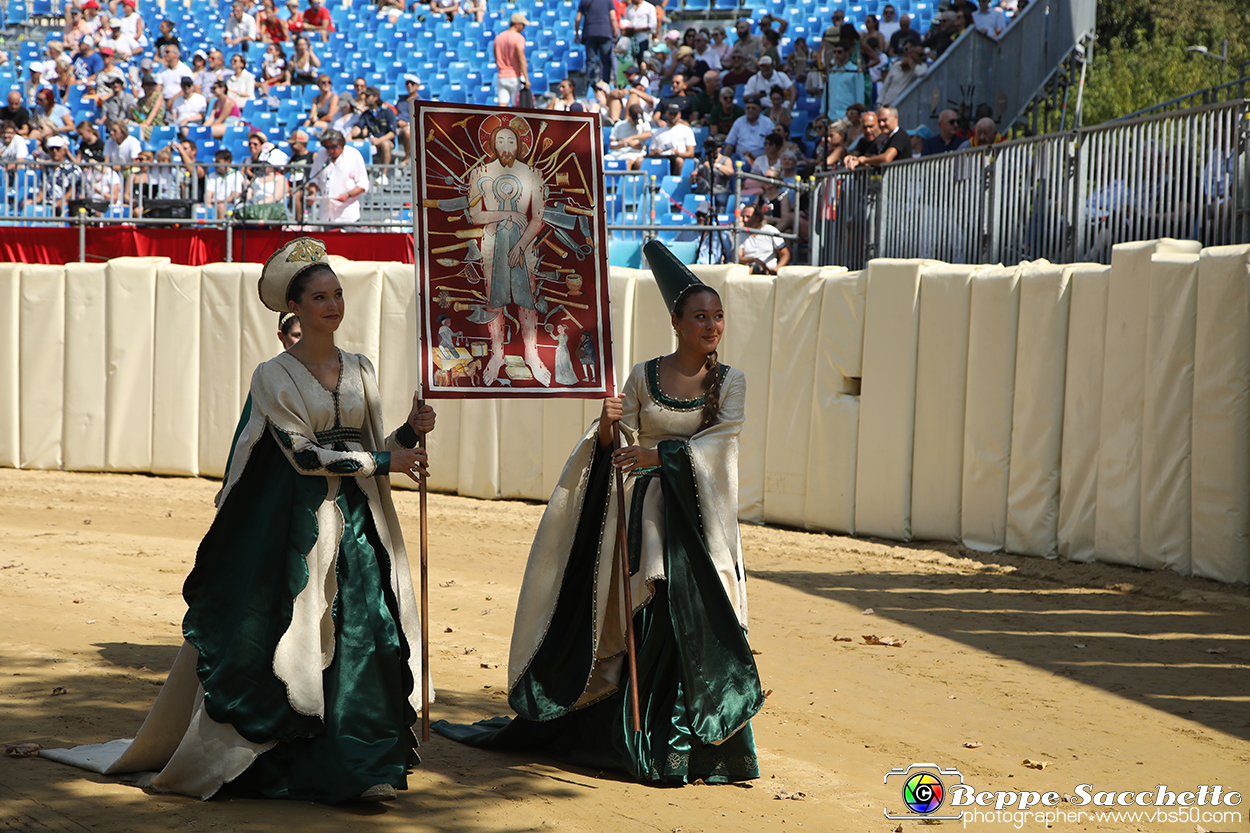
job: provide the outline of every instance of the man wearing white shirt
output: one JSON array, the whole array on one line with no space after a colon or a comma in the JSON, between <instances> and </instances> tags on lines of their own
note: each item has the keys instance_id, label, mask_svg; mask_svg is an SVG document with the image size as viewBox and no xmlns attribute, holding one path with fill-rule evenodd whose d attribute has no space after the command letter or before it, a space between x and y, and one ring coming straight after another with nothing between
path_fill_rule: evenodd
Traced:
<instances>
[{"instance_id":1,"label":"man wearing white shirt","mask_svg":"<svg viewBox=\"0 0 1250 833\"><path fill-rule=\"evenodd\" d=\"M882 39L880 50L884 52L887 48L893 35L901 29L901 25L895 13L895 7L887 3L884 7L878 25L878 30Z\"/></svg>"},{"instance_id":2,"label":"man wearing white shirt","mask_svg":"<svg viewBox=\"0 0 1250 833\"><path fill-rule=\"evenodd\" d=\"M997 8L990 9L990 0L979 0L979 9L972 13L973 25L976 30L995 40L1000 39L1007 27L1007 21L1004 12Z\"/></svg>"},{"instance_id":3,"label":"man wearing white shirt","mask_svg":"<svg viewBox=\"0 0 1250 833\"><path fill-rule=\"evenodd\" d=\"M227 209L237 203L246 188L246 183L240 171L231 169L233 155L229 149L221 149L214 154L215 168L206 178L204 203L212 208L216 219L223 219Z\"/></svg>"},{"instance_id":4,"label":"man wearing white shirt","mask_svg":"<svg viewBox=\"0 0 1250 833\"><path fill-rule=\"evenodd\" d=\"M161 85L162 94L166 101L167 107L171 100L181 93L181 78L193 78L193 72L181 59L181 52L179 47L171 44L165 48L163 61L164 67L154 75L154 79Z\"/></svg>"},{"instance_id":5,"label":"man wearing white shirt","mask_svg":"<svg viewBox=\"0 0 1250 833\"><path fill-rule=\"evenodd\" d=\"M632 38L634 47L633 58L638 64L642 65L642 54L648 50L651 36L657 30L658 22L655 6L645 0L631 0L621 17L620 26L621 33Z\"/></svg>"},{"instance_id":6,"label":"man wearing white shirt","mask_svg":"<svg viewBox=\"0 0 1250 833\"><path fill-rule=\"evenodd\" d=\"M320 141L323 149L316 153L311 168L311 178L306 188L306 201L310 203L319 200L321 205L320 221L334 223L353 223L359 221L361 212L359 201L369 188L369 178L367 168L359 151L347 146L342 133L336 130L330 129L323 132Z\"/></svg>"},{"instance_id":7,"label":"man wearing white shirt","mask_svg":"<svg viewBox=\"0 0 1250 833\"><path fill-rule=\"evenodd\" d=\"M701 61L706 64L708 70L723 70L723 65L719 56L715 50L711 48L707 34L700 32L695 36L694 57L696 64Z\"/></svg>"},{"instance_id":8,"label":"man wearing white shirt","mask_svg":"<svg viewBox=\"0 0 1250 833\"><path fill-rule=\"evenodd\" d=\"M180 125L198 124L203 122L207 109L207 101L202 94L195 92L194 85L194 79L190 77L183 77L180 82L181 88L180 94L173 99L168 106L174 115L176 124Z\"/></svg>"},{"instance_id":9,"label":"man wearing white shirt","mask_svg":"<svg viewBox=\"0 0 1250 833\"><path fill-rule=\"evenodd\" d=\"M28 157L29 153L25 139L18 135L16 126L11 120L0 121L0 164L10 173L15 173L17 169L17 164Z\"/></svg>"},{"instance_id":10,"label":"man wearing white shirt","mask_svg":"<svg viewBox=\"0 0 1250 833\"><path fill-rule=\"evenodd\" d=\"M665 118L670 127L654 130L647 155L653 158L670 158L670 173L674 175L680 174L682 159L694 159L696 142L693 131L682 115L681 105L672 102L666 107Z\"/></svg>"},{"instance_id":11,"label":"man wearing white shirt","mask_svg":"<svg viewBox=\"0 0 1250 833\"><path fill-rule=\"evenodd\" d=\"M120 18L113 18L110 24L109 36L99 43L100 52L103 56L105 48L112 49L116 60L120 62L129 61L133 55L141 51L139 44L123 32Z\"/></svg>"},{"instance_id":12,"label":"man wearing white shirt","mask_svg":"<svg viewBox=\"0 0 1250 833\"><path fill-rule=\"evenodd\" d=\"M119 167L129 167L143 149L142 145L136 137L129 135L126 124L121 121L112 121L107 126L108 138L105 143L105 159L108 164Z\"/></svg>"},{"instance_id":13,"label":"man wearing white shirt","mask_svg":"<svg viewBox=\"0 0 1250 833\"><path fill-rule=\"evenodd\" d=\"M239 47L242 51L247 52L251 42L257 39L257 25L254 17L246 12L246 8L243 3L235 3L230 17L227 21L224 28L224 43L230 47Z\"/></svg>"},{"instance_id":14,"label":"man wearing white shirt","mask_svg":"<svg viewBox=\"0 0 1250 833\"><path fill-rule=\"evenodd\" d=\"M758 61L759 71L746 82L743 95L757 95L763 100L768 99L773 86L781 86L787 101L792 105L796 98L797 92L793 81L784 73L777 71L774 67L772 57L768 55L762 55Z\"/></svg>"}]
</instances>

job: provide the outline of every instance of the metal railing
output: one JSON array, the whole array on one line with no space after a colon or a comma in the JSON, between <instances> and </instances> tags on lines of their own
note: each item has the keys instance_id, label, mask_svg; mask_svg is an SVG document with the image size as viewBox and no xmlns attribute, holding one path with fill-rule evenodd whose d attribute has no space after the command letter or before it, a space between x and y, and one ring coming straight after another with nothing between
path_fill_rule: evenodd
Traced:
<instances>
[{"instance_id":1,"label":"metal railing","mask_svg":"<svg viewBox=\"0 0 1250 833\"><path fill-rule=\"evenodd\" d=\"M1009 263L1044 258L1055 262L1108 261L1114 243L1161 237L1196 239L1206 246L1250 242L1246 148L1246 102L1237 101L1168 114L894 163L880 168L833 172L819 176L812 198L812 248L814 262L862 268L871 257L918 257L965 263Z\"/></svg>"}]
</instances>

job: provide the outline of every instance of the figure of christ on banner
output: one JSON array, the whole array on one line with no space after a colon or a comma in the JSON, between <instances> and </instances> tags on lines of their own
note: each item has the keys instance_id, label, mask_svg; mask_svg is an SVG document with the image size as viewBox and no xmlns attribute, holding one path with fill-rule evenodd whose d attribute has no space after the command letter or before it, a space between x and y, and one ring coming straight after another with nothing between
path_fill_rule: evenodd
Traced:
<instances>
[{"instance_id":1,"label":"figure of christ on banner","mask_svg":"<svg viewBox=\"0 0 1250 833\"><path fill-rule=\"evenodd\" d=\"M512 112L496 108L413 101L414 146L414 189L417 280L422 309L421 355L424 393L430 397L570 396L592 398L609 395L613 386L601 135L593 115L539 111Z\"/></svg>"}]
</instances>

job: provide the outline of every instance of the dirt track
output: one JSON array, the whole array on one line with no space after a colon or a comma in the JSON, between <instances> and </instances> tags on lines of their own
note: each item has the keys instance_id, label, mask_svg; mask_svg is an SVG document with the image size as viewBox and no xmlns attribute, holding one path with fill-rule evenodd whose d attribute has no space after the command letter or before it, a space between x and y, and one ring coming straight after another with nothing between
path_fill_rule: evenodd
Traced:
<instances>
[{"instance_id":1,"label":"dirt track","mask_svg":"<svg viewBox=\"0 0 1250 833\"><path fill-rule=\"evenodd\" d=\"M1191 789L1210 783L1246 793L1239 823L1203 823L1207 830L1250 830L1250 600L1248 589L1123 568L966 553L956 547L897 546L772 528L744 527L754 647L769 700L754 725L764 777L747 787L653 788L531 757L479 752L437 737L421 749L423 759L397 803L373 808L152 796L113 780L32 757L0 760L0 830L124 833L167 831L625 831L894 830L882 808L902 809L897 787L882 785L887 770L918 761L956 767L976 789L1072 793L1083 782L1105 790ZM133 736L153 700L180 643L181 584L210 520L215 481L0 469L0 741L60 746ZM506 712L505 675L512 614L528 546L542 506L434 495L431 499L431 657L438 697L433 715L460 721ZM1194 825L1085 821L1055 830L1194 830ZM416 495L401 492L396 500L411 541L416 535ZM864 644L869 634L906 640L900 648ZM977 822L970 830L1013 829ZM1048 763L1040 770L1024 766L1024 759Z\"/></svg>"}]
</instances>

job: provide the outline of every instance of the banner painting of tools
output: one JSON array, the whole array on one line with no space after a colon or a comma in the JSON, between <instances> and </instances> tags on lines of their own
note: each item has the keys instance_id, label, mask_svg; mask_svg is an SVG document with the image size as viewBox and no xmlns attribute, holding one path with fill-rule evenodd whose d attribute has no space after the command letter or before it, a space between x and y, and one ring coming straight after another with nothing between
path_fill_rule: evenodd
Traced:
<instances>
[{"instance_id":1,"label":"banner painting of tools","mask_svg":"<svg viewBox=\"0 0 1250 833\"><path fill-rule=\"evenodd\" d=\"M614 389L601 129L596 114L527 110L412 101L414 156L413 198L423 395L427 397L560 397L601 398Z\"/></svg>"}]
</instances>

